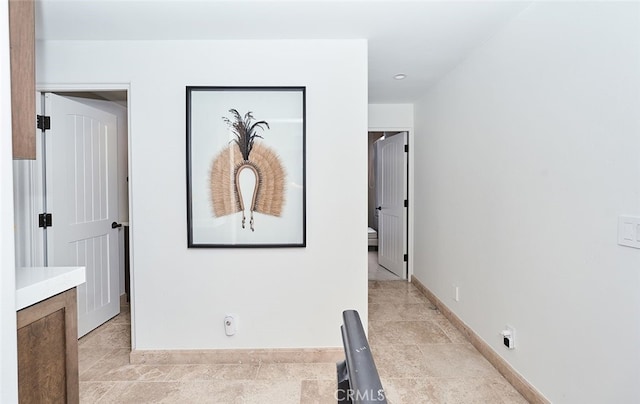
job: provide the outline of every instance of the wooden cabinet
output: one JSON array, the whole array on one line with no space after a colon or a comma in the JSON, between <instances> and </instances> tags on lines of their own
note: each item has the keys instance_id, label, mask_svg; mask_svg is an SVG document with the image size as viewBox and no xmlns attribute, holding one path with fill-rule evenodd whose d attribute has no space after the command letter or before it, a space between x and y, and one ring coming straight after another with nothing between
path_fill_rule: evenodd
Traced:
<instances>
[{"instance_id":1,"label":"wooden cabinet","mask_svg":"<svg viewBox=\"0 0 640 404\"><path fill-rule=\"evenodd\" d=\"M10 55L11 71L12 134L14 159L36 159L35 137L36 133L36 105L35 82L35 11L34 0L9 0Z\"/></svg>"},{"instance_id":2,"label":"wooden cabinet","mask_svg":"<svg viewBox=\"0 0 640 404\"><path fill-rule=\"evenodd\" d=\"M77 404L79 399L78 357L76 288L73 288L17 312L18 369L19 403L70 403Z\"/></svg>"}]
</instances>

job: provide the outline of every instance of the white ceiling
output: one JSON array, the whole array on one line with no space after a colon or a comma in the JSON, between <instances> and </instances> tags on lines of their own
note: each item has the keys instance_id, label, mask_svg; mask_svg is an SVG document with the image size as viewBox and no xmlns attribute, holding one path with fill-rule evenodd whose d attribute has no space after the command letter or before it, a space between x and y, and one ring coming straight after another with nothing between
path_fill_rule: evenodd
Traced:
<instances>
[{"instance_id":1,"label":"white ceiling","mask_svg":"<svg viewBox=\"0 0 640 404\"><path fill-rule=\"evenodd\" d=\"M36 0L37 38L57 40L116 40L139 39L143 40L184 39L367 39L369 46L369 103L412 103L435 82L452 69L474 49L529 5L528 1L423 1L312 0L283 1L257 0ZM396 73L405 73L408 77L401 81L392 79Z\"/></svg>"}]
</instances>

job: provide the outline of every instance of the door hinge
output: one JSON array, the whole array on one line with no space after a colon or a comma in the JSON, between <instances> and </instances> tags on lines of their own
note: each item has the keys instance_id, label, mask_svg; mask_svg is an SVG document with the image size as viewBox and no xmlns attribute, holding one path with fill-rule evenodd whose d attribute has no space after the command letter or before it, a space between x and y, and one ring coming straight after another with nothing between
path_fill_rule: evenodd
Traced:
<instances>
[{"instance_id":1,"label":"door hinge","mask_svg":"<svg viewBox=\"0 0 640 404\"><path fill-rule=\"evenodd\" d=\"M404 151L407 152L409 151L409 146L408 145L404 145Z\"/></svg>"},{"instance_id":2,"label":"door hinge","mask_svg":"<svg viewBox=\"0 0 640 404\"><path fill-rule=\"evenodd\" d=\"M404 262L408 262L408 254L404 254L403 260Z\"/></svg>"},{"instance_id":3,"label":"door hinge","mask_svg":"<svg viewBox=\"0 0 640 404\"><path fill-rule=\"evenodd\" d=\"M404 207L408 207L408 200L405 199L404 202Z\"/></svg>"},{"instance_id":4,"label":"door hinge","mask_svg":"<svg viewBox=\"0 0 640 404\"><path fill-rule=\"evenodd\" d=\"M50 128L50 116L38 115L37 116L37 128L44 131L45 130L49 130Z\"/></svg>"},{"instance_id":5,"label":"door hinge","mask_svg":"<svg viewBox=\"0 0 640 404\"><path fill-rule=\"evenodd\" d=\"M52 214L48 213L41 213L43 214L39 214L39 227L43 228L52 227Z\"/></svg>"}]
</instances>

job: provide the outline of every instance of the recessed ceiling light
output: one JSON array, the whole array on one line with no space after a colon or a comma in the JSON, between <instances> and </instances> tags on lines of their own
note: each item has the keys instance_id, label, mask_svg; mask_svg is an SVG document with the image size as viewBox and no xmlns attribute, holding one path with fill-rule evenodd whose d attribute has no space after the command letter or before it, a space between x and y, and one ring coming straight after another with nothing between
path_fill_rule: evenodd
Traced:
<instances>
[{"instance_id":1,"label":"recessed ceiling light","mask_svg":"<svg viewBox=\"0 0 640 404\"><path fill-rule=\"evenodd\" d=\"M405 74L396 74L394 77L394 79L398 80L402 80L406 78L408 76Z\"/></svg>"}]
</instances>

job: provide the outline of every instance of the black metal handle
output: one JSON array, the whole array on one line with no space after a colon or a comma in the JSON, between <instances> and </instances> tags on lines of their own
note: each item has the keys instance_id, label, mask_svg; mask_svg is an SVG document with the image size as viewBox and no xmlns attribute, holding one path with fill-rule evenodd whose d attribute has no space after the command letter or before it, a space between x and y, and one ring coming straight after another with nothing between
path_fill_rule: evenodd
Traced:
<instances>
[{"instance_id":1,"label":"black metal handle","mask_svg":"<svg viewBox=\"0 0 640 404\"><path fill-rule=\"evenodd\" d=\"M114 221L113 223L112 221L111 227L112 229L116 229L117 228L122 227L122 224L118 223Z\"/></svg>"},{"instance_id":2,"label":"black metal handle","mask_svg":"<svg viewBox=\"0 0 640 404\"><path fill-rule=\"evenodd\" d=\"M383 207L379 206L375 209L377 210L381 210L382 208Z\"/></svg>"}]
</instances>

